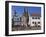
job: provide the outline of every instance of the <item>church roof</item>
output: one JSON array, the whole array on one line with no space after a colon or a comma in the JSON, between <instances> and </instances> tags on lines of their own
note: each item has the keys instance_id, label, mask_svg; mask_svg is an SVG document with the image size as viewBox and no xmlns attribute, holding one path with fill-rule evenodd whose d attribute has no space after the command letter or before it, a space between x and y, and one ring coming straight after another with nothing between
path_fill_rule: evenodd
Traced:
<instances>
[{"instance_id":1,"label":"church roof","mask_svg":"<svg viewBox=\"0 0 46 37\"><path fill-rule=\"evenodd\" d=\"M31 16L41 16L41 14L31 14Z\"/></svg>"}]
</instances>

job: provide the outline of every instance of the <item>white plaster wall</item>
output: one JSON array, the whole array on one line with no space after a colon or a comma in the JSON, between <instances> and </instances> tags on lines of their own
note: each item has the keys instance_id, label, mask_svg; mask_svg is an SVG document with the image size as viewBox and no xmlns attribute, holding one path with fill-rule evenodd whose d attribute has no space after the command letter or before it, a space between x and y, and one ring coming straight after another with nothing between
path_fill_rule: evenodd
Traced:
<instances>
[{"instance_id":1,"label":"white plaster wall","mask_svg":"<svg viewBox=\"0 0 46 37\"><path fill-rule=\"evenodd\" d=\"M30 17L29 15L29 25L32 26L36 26L31 22L37 22L37 24L40 20L41 22L41 17L39 21L39 19L32 19L31 15ZM40 25L39 23L38 25Z\"/></svg>"},{"instance_id":2,"label":"white plaster wall","mask_svg":"<svg viewBox=\"0 0 46 37\"><path fill-rule=\"evenodd\" d=\"M41 17L40 19L31 19L31 20L33 23L33 21L38 23L39 22L41 21ZM35 26L34 23L33 25ZM32 24L31 22L31 26Z\"/></svg>"}]
</instances>

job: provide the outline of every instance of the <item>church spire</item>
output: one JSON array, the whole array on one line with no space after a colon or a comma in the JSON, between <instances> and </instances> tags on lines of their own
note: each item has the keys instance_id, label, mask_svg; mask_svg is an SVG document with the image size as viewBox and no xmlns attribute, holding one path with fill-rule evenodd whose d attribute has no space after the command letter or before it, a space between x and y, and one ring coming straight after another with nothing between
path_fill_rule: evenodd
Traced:
<instances>
[{"instance_id":1,"label":"church spire","mask_svg":"<svg viewBox=\"0 0 46 37\"><path fill-rule=\"evenodd\" d=\"M24 12L28 13L26 12L28 12L28 8L26 7L24 7Z\"/></svg>"},{"instance_id":2,"label":"church spire","mask_svg":"<svg viewBox=\"0 0 46 37\"><path fill-rule=\"evenodd\" d=\"M26 7L24 7L24 14L23 15L27 17L28 15L28 8Z\"/></svg>"},{"instance_id":3,"label":"church spire","mask_svg":"<svg viewBox=\"0 0 46 37\"><path fill-rule=\"evenodd\" d=\"M14 16L17 16L17 13L15 9Z\"/></svg>"}]
</instances>

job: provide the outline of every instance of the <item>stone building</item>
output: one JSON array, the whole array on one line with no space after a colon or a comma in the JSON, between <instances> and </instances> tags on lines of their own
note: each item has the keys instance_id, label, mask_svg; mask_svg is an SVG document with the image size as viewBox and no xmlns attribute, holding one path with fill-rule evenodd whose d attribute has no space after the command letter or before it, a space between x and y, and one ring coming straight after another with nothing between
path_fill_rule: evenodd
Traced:
<instances>
[{"instance_id":1,"label":"stone building","mask_svg":"<svg viewBox=\"0 0 46 37\"><path fill-rule=\"evenodd\" d=\"M17 25L21 25L21 17L19 15L18 16L16 12L14 12L14 15L12 19L12 22L14 26Z\"/></svg>"},{"instance_id":2,"label":"stone building","mask_svg":"<svg viewBox=\"0 0 46 37\"><path fill-rule=\"evenodd\" d=\"M21 18L22 18L22 25L26 26L27 27L29 19L28 10L25 10L28 8L24 8L24 12Z\"/></svg>"}]
</instances>

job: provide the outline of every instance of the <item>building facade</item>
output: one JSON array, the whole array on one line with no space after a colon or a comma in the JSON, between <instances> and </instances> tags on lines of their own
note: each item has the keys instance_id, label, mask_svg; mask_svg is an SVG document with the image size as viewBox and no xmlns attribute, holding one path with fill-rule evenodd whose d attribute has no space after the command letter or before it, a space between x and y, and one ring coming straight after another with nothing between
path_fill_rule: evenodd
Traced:
<instances>
[{"instance_id":1,"label":"building facade","mask_svg":"<svg viewBox=\"0 0 46 37\"><path fill-rule=\"evenodd\" d=\"M20 17L14 17L14 25L21 25L21 22L20 19L21 21Z\"/></svg>"},{"instance_id":2,"label":"building facade","mask_svg":"<svg viewBox=\"0 0 46 37\"><path fill-rule=\"evenodd\" d=\"M36 15L32 16L34 15L30 16L29 17L29 25L32 26L40 26L41 24L41 16L36 16L38 15L34 16Z\"/></svg>"},{"instance_id":3,"label":"building facade","mask_svg":"<svg viewBox=\"0 0 46 37\"><path fill-rule=\"evenodd\" d=\"M21 18L18 14L17 16L17 12L14 12L13 19L12 17L13 21L12 20L13 24L14 25L21 25Z\"/></svg>"}]
</instances>

